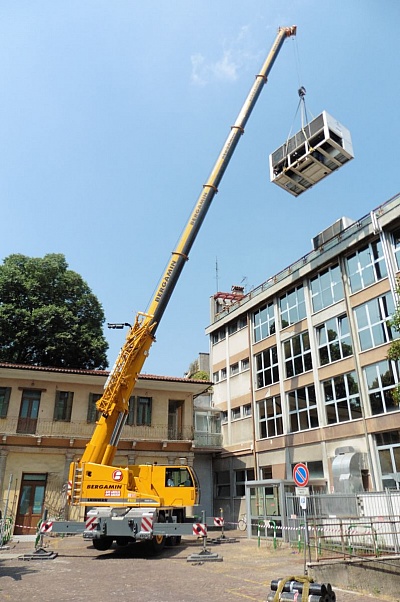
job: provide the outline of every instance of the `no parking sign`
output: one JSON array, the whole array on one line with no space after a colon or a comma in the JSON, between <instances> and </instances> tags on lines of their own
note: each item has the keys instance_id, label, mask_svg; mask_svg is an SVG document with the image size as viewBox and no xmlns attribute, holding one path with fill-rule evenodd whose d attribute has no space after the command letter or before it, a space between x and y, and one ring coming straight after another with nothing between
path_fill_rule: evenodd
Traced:
<instances>
[{"instance_id":1,"label":"no parking sign","mask_svg":"<svg viewBox=\"0 0 400 602\"><path fill-rule=\"evenodd\" d=\"M309 471L307 467L304 463L300 463L296 464L293 470L293 479L296 485L300 487L304 487L308 485L309 477Z\"/></svg>"}]
</instances>

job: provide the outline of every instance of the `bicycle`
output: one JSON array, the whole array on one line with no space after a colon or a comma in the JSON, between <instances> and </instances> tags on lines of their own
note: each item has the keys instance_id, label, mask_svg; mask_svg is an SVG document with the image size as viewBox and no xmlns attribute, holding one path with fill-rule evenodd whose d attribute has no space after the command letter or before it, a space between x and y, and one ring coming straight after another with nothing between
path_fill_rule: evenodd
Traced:
<instances>
[{"instance_id":1,"label":"bicycle","mask_svg":"<svg viewBox=\"0 0 400 602\"><path fill-rule=\"evenodd\" d=\"M239 530L244 531L247 529L247 518L246 514L241 514L237 525Z\"/></svg>"}]
</instances>

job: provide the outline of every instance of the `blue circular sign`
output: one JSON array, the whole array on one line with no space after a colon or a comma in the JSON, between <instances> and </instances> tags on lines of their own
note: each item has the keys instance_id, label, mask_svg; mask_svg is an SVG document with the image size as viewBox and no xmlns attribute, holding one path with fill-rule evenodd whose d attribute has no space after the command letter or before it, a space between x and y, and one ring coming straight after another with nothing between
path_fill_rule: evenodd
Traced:
<instances>
[{"instance_id":1,"label":"blue circular sign","mask_svg":"<svg viewBox=\"0 0 400 602\"><path fill-rule=\"evenodd\" d=\"M309 471L307 467L304 463L300 463L296 464L293 470L293 478L296 485L300 487L304 487L307 486L309 479Z\"/></svg>"}]
</instances>

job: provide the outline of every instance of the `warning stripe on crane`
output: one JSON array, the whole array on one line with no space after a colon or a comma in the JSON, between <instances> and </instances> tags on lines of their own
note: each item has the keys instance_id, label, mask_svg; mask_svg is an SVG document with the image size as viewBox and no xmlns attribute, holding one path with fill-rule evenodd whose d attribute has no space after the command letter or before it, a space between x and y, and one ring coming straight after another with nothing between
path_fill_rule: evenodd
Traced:
<instances>
[{"instance_id":1,"label":"warning stripe on crane","mask_svg":"<svg viewBox=\"0 0 400 602\"><path fill-rule=\"evenodd\" d=\"M45 521L47 522L43 522L40 527L40 532L43 533L48 533L52 531L53 523L52 521Z\"/></svg>"},{"instance_id":2,"label":"warning stripe on crane","mask_svg":"<svg viewBox=\"0 0 400 602\"><path fill-rule=\"evenodd\" d=\"M199 523L194 523L193 526L193 535L201 537L203 537L207 536L207 527L205 524Z\"/></svg>"},{"instance_id":3,"label":"warning stripe on crane","mask_svg":"<svg viewBox=\"0 0 400 602\"><path fill-rule=\"evenodd\" d=\"M85 523L85 529L88 530L93 530L96 528L97 522L97 517L90 517L89 519L88 517Z\"/></svg>"},{"instance_id":4,"label":"warning stripe on crane","mask_svg":"<svg viewBox=\"0 0 400 602\"><path fill-rule=\"evenodd\" d=\"M224 519L221 517L214 517L214 526L220 527L224 526Z\"/></svg>"},{"instance_id":5,"label":"warning stripe on crane","mask_svg":"<svg viewBox=\"0 0 400 602\"><path fill-rule=\"evenodd\" d=\"M150 516L143 515L142 517L141 524L141 531L144 532L148 533L152 531L153 529L153 518Z\"/></svg>"}]
</instances>

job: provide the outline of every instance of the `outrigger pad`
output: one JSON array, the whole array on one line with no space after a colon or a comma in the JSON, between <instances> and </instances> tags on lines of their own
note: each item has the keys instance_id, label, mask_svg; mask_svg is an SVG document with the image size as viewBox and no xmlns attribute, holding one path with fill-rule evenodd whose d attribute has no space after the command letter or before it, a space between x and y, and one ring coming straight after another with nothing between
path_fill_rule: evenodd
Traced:
<instances>
[{"instance_id":1,"label":"outrigger pad","mask_svg":"<svg viewBox=\"0 0 400 602\"><path fill-rule=\"evenodd\" d=\"M43 549L45 548L37 548L33 553L29 554L25 554L21 556L18 557L19 560L38 560L55 559L58 555L58 553L48 550Z\"/></svg>"}]
</instances>

